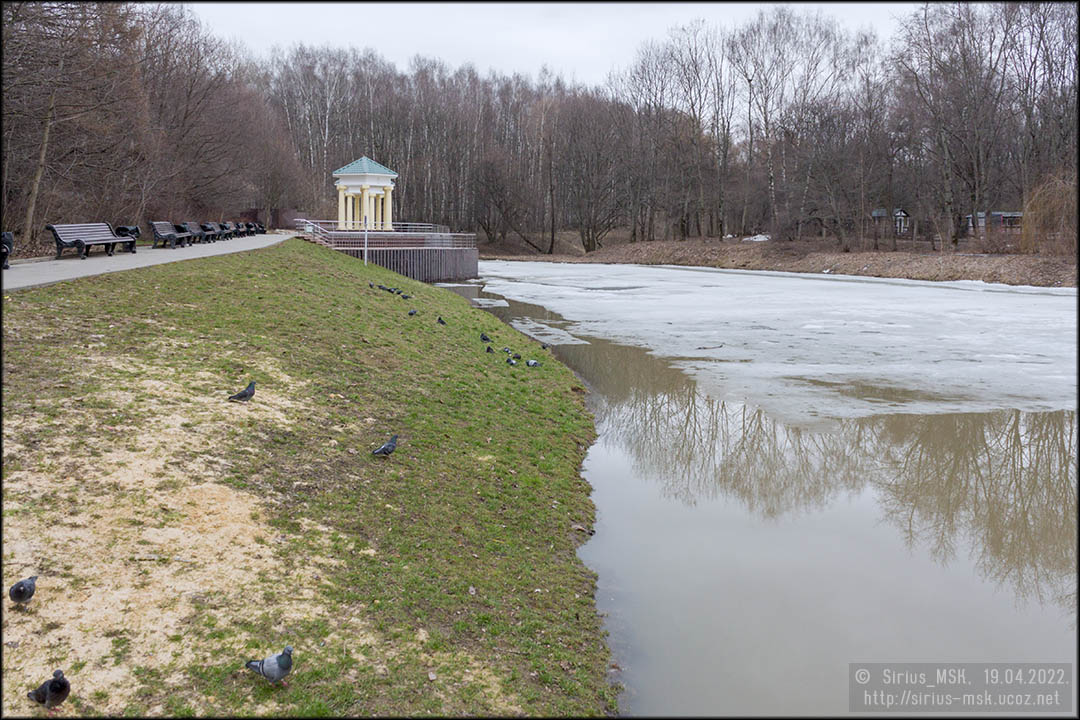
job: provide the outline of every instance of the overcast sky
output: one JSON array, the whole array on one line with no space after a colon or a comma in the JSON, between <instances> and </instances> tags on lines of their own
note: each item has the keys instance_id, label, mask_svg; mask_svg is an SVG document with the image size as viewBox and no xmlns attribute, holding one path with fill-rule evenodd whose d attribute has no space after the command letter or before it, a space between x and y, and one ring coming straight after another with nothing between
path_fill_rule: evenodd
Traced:
<instances>
[{"instance_id":1,"label":"overcast sky","mask_svg":"<svg viewBox=\"0 0 1080 720\"><path fill-rule=\"evenodd\" d=\"M186 3L211 30L225 39L243 42L256 57L266 57L274 44L286 48L296 43L372 49L405 72L412 57L418 54L443 60L452 70L471 62L482 76L492 69L503 74L523 73L535 78L544 65L567 80L592 85L603 83L610 70L628 67L643 40L664 38L669 28L702 18L711 24L732 28L755 16L764 3L282 3L213 3ZM917 3L798 3L791 6L798 12L820 9L852 29L873 28L884 41L892 35L896 20L919 7Z\"/></svg>"}]
</instances>

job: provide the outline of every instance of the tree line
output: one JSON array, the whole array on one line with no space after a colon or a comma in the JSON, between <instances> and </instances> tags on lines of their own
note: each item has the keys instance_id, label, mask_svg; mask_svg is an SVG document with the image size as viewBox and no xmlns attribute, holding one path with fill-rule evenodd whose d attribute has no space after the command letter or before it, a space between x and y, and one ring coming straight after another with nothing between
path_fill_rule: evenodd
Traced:
<instances>
[{"instance_id":1,"label":"tree line","mask_svg":"<svg viewBox=\"0 0 1080 720\"><path fill-rule=\"evenodd\" d=\"M332 171L365 154L398 172L395 220L442 223L493 240L511 239L550 253L558 231L576 230L586 251L595 250L615 230L635 241L770 233L779 240L828 237L843 245L897 241L889 226L871 221L875 208L905 208L915 236L955 243L965 232L966 215L1031 208L1033 199L1075 194L1077 151L1077 9L1067 3L927 4L900 20L887 42L868 31L847 31L834 18L796 8L769 5L747 22L727 28L694 21L638 48L634 60L598 86L572 85L545 69L535 78L456 68L418 53L402 71L372 51L296 44L259 61L217 36L180 4L17 2L3 4L3 214L5 228L17 232L19 255L44 250L44 223L102 220L125 224L150 219L226 219L257 209L268 223L272 208L294 208L315 219L337 217ZM1051 223L1040 249L1076 252L1075 217L1070 229Z\"/></svg>"}]
</instances>

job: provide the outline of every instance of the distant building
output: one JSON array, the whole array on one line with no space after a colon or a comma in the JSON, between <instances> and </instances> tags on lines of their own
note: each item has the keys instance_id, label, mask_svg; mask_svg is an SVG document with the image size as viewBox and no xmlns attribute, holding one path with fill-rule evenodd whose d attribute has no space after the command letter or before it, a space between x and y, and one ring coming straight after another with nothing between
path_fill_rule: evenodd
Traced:
<instances>
[{"instance_id":1,"label":"distant building","mask_svg":"<svg viewBox=\"0 0 1080 720\"><path fill-rule=\"evenodd\" d=\"M909 229L910 216L906 211L901 208L895 208L892 213L891 217L892 219L893 233L898 236L906 235ZM875 226L879 228L884 225L890 216L885 207L875 209L870 213Z\"/></svg>"},{"instance_id":2,"label":"distant building","mask_svg":"<svg viewBox=\"0 0 1080 720\"><path fill-rule=\"evenodd\" d=\"M983 212L975 213L979 230L984 232L988 226L992 230L1011 232L1020 232L1022 224L1023 213L1019 211L990 211L989 216L989 225L987 219L987 214ZM972 221L972 215L968 214L964 217L968 232L975 230L975 226Z\"/></svg>"}]
</instances>

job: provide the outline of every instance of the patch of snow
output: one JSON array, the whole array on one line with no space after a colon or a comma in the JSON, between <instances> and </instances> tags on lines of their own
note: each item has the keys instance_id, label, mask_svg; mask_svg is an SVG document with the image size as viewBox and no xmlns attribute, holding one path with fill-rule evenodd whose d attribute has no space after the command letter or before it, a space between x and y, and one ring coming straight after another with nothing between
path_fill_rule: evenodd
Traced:
<instances>
[{"instance_id":1,"label":"patch of snow","mask_svg":"<svg viewBox=\"0 0 1080 720\"><path fill-rule=\"evenodd\" d=\"M770 236L766 234L759 234L749 237L743 238L743 242L764 242L770 240Z\"/></svg>"}]
</instances>

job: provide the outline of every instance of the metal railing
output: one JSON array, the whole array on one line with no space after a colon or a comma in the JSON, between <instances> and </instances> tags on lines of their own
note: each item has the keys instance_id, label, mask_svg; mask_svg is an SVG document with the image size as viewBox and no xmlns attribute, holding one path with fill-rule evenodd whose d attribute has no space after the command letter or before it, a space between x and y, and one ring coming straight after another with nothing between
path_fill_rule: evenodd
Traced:
<instances>
[{"instance_id":1,"label":"metal railing","mask_svg":"<svg viewBox=\"0 0 1080 720\"><path fill-rule=\"evenodd\" d=\"M392 223L393 230L361 229L341 229L338 221L318 220L298 218L295 222L297 232L312 239L337 249L388 248L476 248L476 233L452 233L447 226L423 223Z\"/></svg>"}]
</instances>

